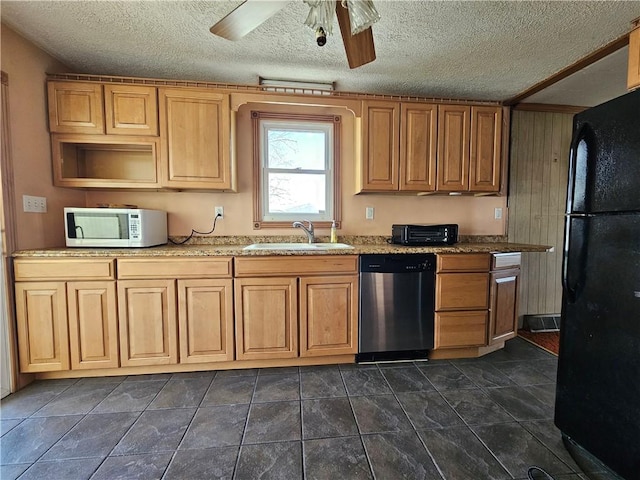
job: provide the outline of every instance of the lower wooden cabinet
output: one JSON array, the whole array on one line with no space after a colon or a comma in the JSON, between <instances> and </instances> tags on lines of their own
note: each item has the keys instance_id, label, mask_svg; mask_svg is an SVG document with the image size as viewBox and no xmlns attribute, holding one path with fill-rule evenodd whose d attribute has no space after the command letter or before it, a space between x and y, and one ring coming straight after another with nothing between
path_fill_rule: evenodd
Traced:
<instances>
[{"instance_id":1,"label":"lower wooden cabinet","mask_svg":"<svg viewBox=\"0 0 640 480\"><path fill-rule=\"evenodd\" d=\"M66 370L70 367L69 358L67 317L65 287L65 282L19 282L15 284L17 328L20 371L26 373Z\"/></svg>"},{"instance_id":2,"label":"lower wooden cabinet","mask_svg":"<svg viewBox=\"0 0 640 480\"><path fill-rule=\"evenodd\" d=\"M349 354L357 354L358 344L357 328L358 294L358 275L346 275L344 276L318 277L300 277L300 356L315 356Z\"/></svg>"},{"instance_id":3,"label":"lower wooden cabinet","mask_svg":"<svg viewBox=\"0 0 640 480\"><path fill-rule=\"evenodd\" d=\"M115 368L119 366L118 349L118 334L115 281L92 281L88 282L67 282L67 290L68 322L71 369Z\"/></svg>"},{"instance_id":4,"label":"lower wooden cabinet","mask_svg":"<svg viewBox=\"0 0 640 480\"><path fill-rule=\"evenodd\" d=\"M513 268L507 270L491 272L489 338L489 344L505 341L516 336L518 317L517 303L520 268Z\"/></svg>"},{"instance_id":5,"label":"lower wooden cabinet","mask_svg":"<svg viewBox=\"0 0 640 480\"><path fill-rule=\"evenodd\" d=\"M180 363L201 363L221 361L230 361L234 359L233 302L233 287L231 279L208 279L190 279L178 280L178 314L179 336L179 351Z\"/></svg>"},{"instance_id":6,"label":"lower wooden cabinet","mask_svg":"<svg viewBox=\"0 0 640 480\"><path fill-rule=\"evenodd\" d=\"M358 293L357 256L277 257L237 258L234 288L236 315L236 335L237 359L263 359L349 355L357 354ZM279 272L288 276L272 276L273 272Z\"/></svg>"},{"instance_id":7,"label":"lower wooden cabinet","mask_svg":"<svg viewBox=\"0 0 640 480\"><path fill-rule=\"evenodd\" d=\"M124 280L118 282L118 297L121 361L121 366L134 366L174 364L178 362L176 308L176 289L174 280L161 279L157 280Z\"/></svg>"},{"instance_id":8,"label":"lower wooden cabinet","mask_svg":"<svg viewBox=\"0 0 640 480\"><path fill-rule=\"evenodd\" d=\"M488 311L462 311L460 312L439 312L435 314L435 348L467 347L472 346L482 346L486 344L487 338L487 329Z\"/></svg>"},{"instance_id":9,"label":"lower wooden cabinet","mask_svg":"<svg viewBox=\"0 0 640 480\"><path fill-rule=\"evenodd\" d=\"M121 362L123 366L218 362L234 360L233 330L232 257L200 258L172 258L141 257L118 260L118 292Z\"/></svg>"},{"instance_id":10,"label":"lower wooden cabinet","mask_svg":"<svg viewBox=\"0 0 640 480\"><path fill-rule=\"evenodd\" d=\"M293 358L298 356L298 337L297 282L296 278L284 277L273 278L235 278L236 341L237 360L260 359Z\"/></svg>"}]
</instances>

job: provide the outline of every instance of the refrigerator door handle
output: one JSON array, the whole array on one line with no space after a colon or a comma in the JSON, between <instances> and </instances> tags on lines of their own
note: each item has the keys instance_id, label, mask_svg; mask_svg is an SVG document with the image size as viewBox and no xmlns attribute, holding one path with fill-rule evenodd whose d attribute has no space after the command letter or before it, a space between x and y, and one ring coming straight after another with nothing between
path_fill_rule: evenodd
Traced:
<instances>
[{"instance_id":1,"label":"refrigerator door handle","mask_svg":"<svg viewBox=\"0 0 640 480\"><path fill-rule=\"evenodd\" d=\"M589 215L565 215L565 231L562 264L562 285L568 302L575 303L577 297L580 289L583 284L585 270L584 263L586 260L586 230L588 229ZM577 228L573 223L577 223ZM573 275L569 274L574 271Z\"/></svg>"},{"instance_id":2,"label":"refrigerator door handle","mask_svg":"<svg viewBox=\"0 0 640 480\"><path fill-rule=\"evenodd\" d=\"M591 130L588 124L586 122L580 126L576 125L570 148L570 152L568 178L568 183L566 213L571 214L582 211L586 211L587 205L585 205L586 196L588 168L587 167L587 158L590 154L591 134Z\"/></svg>"}]
</instances>

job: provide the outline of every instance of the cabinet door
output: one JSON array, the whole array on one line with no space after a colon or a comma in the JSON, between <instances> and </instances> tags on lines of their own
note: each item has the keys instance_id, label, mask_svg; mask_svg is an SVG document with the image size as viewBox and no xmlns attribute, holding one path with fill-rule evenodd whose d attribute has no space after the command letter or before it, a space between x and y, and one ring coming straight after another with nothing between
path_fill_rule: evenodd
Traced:
<instances>
[{"instance_id":1,"label":"cabinet door","mask_svg":"<svg viewBox=\"0 0 640 480\"><path fill-rule=\"evenodd\" d=\"M230 112L228 95L197 90L159 88L160 120L162 143L162 181L165 186L177 188L220 189L232 189L230 154Z\"/></svg>"},{"instance_id":2,"label":"cabinet door","mask_svg":"<svg viewBox=\"0 0 640 480\"><path fill-rule=\"evenodd\" d=\"M484 310L488 309L489 288L489 275L486 273L443 273L436 275L436 310Z\"/></svg>"},{"instance_id":3,"label":"cabinet door","mask_svg":"<svg viewBox=\"0 0 640 480\"><path fill-rule=\"evenodd\" d=\"M436 158L437 136L437 106L428 104L411 104L403 103L401 107L400 150L400 190L409 191L434 191L436 187Z\"/></svg>"},{"instance_id":4,"label":"cabinet door","mask_svg":"<svg viewBox=\"0 0 640 480\"><path fill-rule=\"evenodd\" d=\"M105 84L104 88L105 102L106 134L158 136L158 118L157 95L155 87L118 84Z\"/></svg>"},{"instance_id":5,"label":"cabinet door","mask_svg":"<svg viewBox=\"0 0 640 480\"><path fill-rule=\"evenodd\" d=\"M490 343L502 342L515 336L517 329L518 312L517 308L519 269L511 269L492 273L491 276L491 289L489 339Z\"/></svg>"},{"instance_id":6,"label":"cabinet door","mask_svg":"<svg viewBox=\"0 0 640 480\"><path fill-rule=\"evenodd\" d=\"M437 165L437 191L450 192L467 191L469 187L469 150L470 116L471 109L467 106L451 105L439 105L438 110L438 142Z\"/></svg>"},{"instance_id":7,"label":"cabinet door","mask_svg":"<svg viewBox=\"0 0 640 480\"><path fill-rule=\"evenodd\" d=\"M20 370L22 373L69 370L68 332L67 327L67 314L64 282L19 282L15 284L17 329Z\"/></svg>"},{"instance_id":8,"label":"cabinet door","mask_svg":"<svg viewBox=\"0 0 640 480\"><path fill-rule=\"evenodd\" d=\"M234 359L233 331L233 306L232 279L187 279L178 281L178 309L180 352L180 363L197 363L221 361L230 361Z\"/></svg>"},{"instance_id":9,"label":"cabinet door","mask_svg":"<svg viewBox=\"0 0 640 480\"><path fill-rule=\"evenodd\" d=\"M640 86L640 20L637 20L637 27L629 35L629 46L628 69L627 88L630 90L634 89Z\"/></svg>"},{"instance_id":10,"label":"cabinet door","mask_svg":"<svg viewBox=\"0 0 640 480\"><path fill-rule=\"evenodd\" d=\"M48 92L49 126L50 132L65 133L104 134L104 113L103 106L102 85L96 83L72 82L58 82L52 81L47 84Z\"/></svg>"},{"instance_id":11,"label":"cabinet door","mask_svg":"<svg viewBox=\"0 0 640 480\"><path fill-rule=\"evenodd\" d=\"M234 280L235 309L236 313L236 356L238 360L261 359L294 358L298 356L298 331L297 324L298 320L297 303L297 278L243 278Z\"/></svg>"},{"instance_id":12,"label":"cabinet door","mask_svg":"<svg viewBox=\"0 0 640 480\"><path fill-rule=\"evenodd\" d=\"M357 353L358 299L358 276L353 274L348 276L314 277L304 277L300 279L300 356L310 356L352 354Z\"/></svg>"},{"instance_id":13,"label":"cabinet door","mask_svg":"<svg viewBox=\"0 0 640 480\"><path fill-rule=\"evenodd\" d=\"M121 366L155 365L176 364L177 360L176 293L174 280L128 280L118 282L118 297L121 361Z\"/></svg>"},{"instance_id":14,"label":"cabinet door","mask_svg":"<svg viewBox=\"0 0 640 480\"><path fill-rule=\"evenodd\" d=\"M115 281L67 282L67 296L71 369L115 368L119 366L118 355L118 344Z\"/></svg>"},{"instance_id":15,"label":"cabinet door","mask_svg":"<svg viewBox=\"0 0 640 480\"><path fill-rule=\"evenodd\" d=\"M397 191L399 184L399 149L400 103L387 101L363 101L362 119L363 123L362 142L362 154L361 191Z\"/></svg>"},{"instance_id":16,"label":"cabinet door","mask_svg":"<svg viewBox=\"0 0 640 480\"><path fill-rule=\"evenodd\" d=\"M500 188L502 129L502 109L498 107L471 107L471 134L469 180L469 190L473 192L498 192Z\"/></svg>"},{"instance_id":17,"label":"cabinet door","mask_svg":"<svg viewBox=\"0 0 640 480\"><path fill-rule=\"evenodd\" d=\"M437 312L435 315L435 348L484 346L487 340L487 319L488 315L487 311L462 311L460 312Z\"/></svg>"}]
</instances>

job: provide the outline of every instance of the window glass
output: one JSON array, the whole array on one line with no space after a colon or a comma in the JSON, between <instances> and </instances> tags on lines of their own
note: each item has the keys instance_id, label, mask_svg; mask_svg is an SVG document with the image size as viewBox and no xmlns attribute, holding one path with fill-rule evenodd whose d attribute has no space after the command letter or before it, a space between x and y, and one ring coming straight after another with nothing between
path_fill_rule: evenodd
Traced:
<instances>
[{"instance_id":1,"label":"window glass","mask_svg":"<svg viewBox=\"0 0 640 480\"><path fill-rule=\"evenodd\" d=\"M340 127L340 117L331 115L285 114L266 112L252 112L254 136L254 166L258 177L254 185L254 228L269 227L289 227L293 221L307 220L328 226L332 220L340 221L340 216L337 180Z\"/></svg>"}]
</instances>

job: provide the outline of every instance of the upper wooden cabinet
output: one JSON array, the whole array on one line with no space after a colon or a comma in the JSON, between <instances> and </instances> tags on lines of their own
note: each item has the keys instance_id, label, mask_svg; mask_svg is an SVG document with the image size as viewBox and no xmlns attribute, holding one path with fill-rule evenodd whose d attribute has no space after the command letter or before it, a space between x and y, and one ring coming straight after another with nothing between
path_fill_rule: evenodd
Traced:
<instances>
[{"instance_id":1,"label":"upper wooden cabinet","mask_svg":"<svg viewBox=\"0 0 640 480\"><path fill-rule=\"evenodd\" d=\"M79 82L53 82L48 82L49 126L51 132L64 133L104 134L104 115L102 85L97 83Z\"/></svg>"},{"instance_id":2,"label":"upper wooden cabinet","mask_svg":"<svg viewBox=\"0 0 640 480\"><path fill-rule=\"evenodd\" d=\"M469 191L476 192L486 192L491 193L500 191L501 156L502 138L502 109L498 107L471 107L471 127L469 173Z\"/></svg>"},{"instance_id":3,"label":"upper wooden cabinet","mask_svg":"<svg viewBox=\"0 0 640 480\"><path fill-rule=\"evenodd\" d=\"M156 87L121 84L105 84L85 82L50 81L48 85L49 117L50 132L55 133L103 134L158 136L158 116Z\"/></svg>"},{"instance_id":4,"label":"upper wooden cabinet","mask_svg":"<svg viewBox=\"0 0 640 480\"><path fill-rule=\"evenodd\" d=\"M358 192L386 192L499 193L501 186L502 124L502 108L489 106L449 105L435 105L416 102L363 101L362 120L362 165L360 166Z\"/></svg>"},{"instance_id":5,"label":"upper wooden cabinet","mask_svg":"<svg viewBox=\"0 0 640 480\"><path fill-rule=\"evenodd\" d=\"M436 158L437 136L437 109L435 105L415 103L401 103L400 145L400 190L409 191L429 192L436 190Z\"/></svg>"},{"instance_id":6,"label":"upper wooden cabinet","mask_svg":"<svg viewBox=\"0 0 640 480\"><path fill-rule=\"evenodd\" d=\"M161 181L164 186L172 188L184 188L230 190L234 190L230 154L230 115L228 95L195 89L169 88L159 88L160 109L160 119L162 146L161 151Z\"/></svg>"},{"instance_id":7,"label":"upper wooden cabinet","mask_svg":"<svg viewBox=\"0 0 640 480\"><path fill-rule=\"evenodd\" d=\"M455 105L439 105L438 110L438 128L437 191L450 192L496 193L500 191L501 153L502 137L502 107L465 106Z\"/></svg>"},{"instance_id":8,"label":"upper wooden cabinet","mask_svg":"<svg viewBox=\"0 0 640 480\"><path fill-rule=\"evenodd\" d=\"M362 144L363 161L359 192L370 192L414 191L419 192L435 190L437 106L419 103L402 103L390 101L363 101L363 121Z\"/></svg>"},{"instance_id":9,"label":"upper wooden cabinet","mask_svg":"<svg viewBox=\"0 0 640 480\"><path fill-rule=\"evenodd\" d=\"M363 163L361 175L361 191L397 191L399 184L399 144L400 122L400 103L391 101L363 101L362 122L362 151Z\"/></svg>"},{"instance_id":10,"label":"upper wooden cabinet","mask_svg":"<svg viewBox=\"0 0 640 480\"><path fill-rule=\"evenodd\" d=\"M158 136L158 119L157 92L155 87L120 84L104 84L106 134L135 135Z\"/></svg>"},{"instance_id":11,"label":"upper wooden cabinet","mask_svg":"<svg viewBox=\"0 0 640 480\"><path fill-rule=\"evenodd\" d=\"M640 87L640 19L637 19L634 23L635 26L629 35L629 48L628 69L627 88L630 90Z\"/></svg>"}]
</instances>

